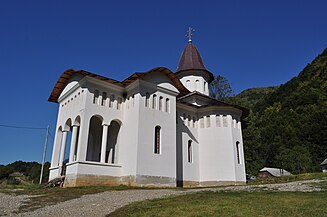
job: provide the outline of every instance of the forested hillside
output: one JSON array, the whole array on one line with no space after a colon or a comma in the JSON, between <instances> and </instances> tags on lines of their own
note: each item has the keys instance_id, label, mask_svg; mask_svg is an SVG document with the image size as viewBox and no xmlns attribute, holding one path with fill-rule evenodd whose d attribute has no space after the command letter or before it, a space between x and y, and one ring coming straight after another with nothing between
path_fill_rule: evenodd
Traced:
<instances>
[{"instance_id":1,"label":"forested hillside","mask_svg":"<svg viewBox=\"0 0 327 217\"><path fill-rule=\"evenodd\" d=\"M16 161L12 163L7 165L0 165L0 185L3 181L4 183L13 184L18 184L22 182L39 183L41 167L42 165L36 162L30 162ZM48 182L50 162L46 162L44 166L44 170L42 182Z\"/></svg>"},{"instance_id":2,"label":"forested hillside","mask_svg":"<svg viewBox=\"0 0 327 217\"><path fill-rule=\"evenodd\" d=\"M321 170L319 165L327 156L327 48L324 52L304 68L302 72L288 82L278 87L251 89L241 93L232 99L232 102L242 105L251 109L250 115L247 119L247 125L243 132L247 173L257 173L259 169L265 166L274 167L280 167L294 173L317 171Z\"/></svg>"},{"instance_id":3,"label":"forested hillside","mask_svg":"<svg viewBox=\"0 0 327 217\"><path fill-rule=\"evenodd\" d=\"M278 89L278 86L271 86L271 87L251 88L241 92L241 93L235 96L231 99L232 103L245 107L252 110L256 107L255 106L262 102L264 99L264 97Z\"/></svg>"}]
</instances>

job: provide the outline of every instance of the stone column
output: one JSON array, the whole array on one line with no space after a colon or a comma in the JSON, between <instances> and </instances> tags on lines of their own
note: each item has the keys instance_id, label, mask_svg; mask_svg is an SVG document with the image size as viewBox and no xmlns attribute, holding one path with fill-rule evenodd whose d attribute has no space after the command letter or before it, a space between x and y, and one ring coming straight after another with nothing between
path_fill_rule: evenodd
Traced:
<instances>
[{"instance_id":1,"label":"stone column","mask_svg":"<svg viewBox=\"0 0 327 217\"><path fill-rule=\"evenodd\" d=\"M104 124L103 123L103 128L102 139L100 160L101 163L105 163L106 150L107 146L108 129L108 125Z\"/></svg>"},{"instance_id":2,"label":"stone column","mask_svg":"<svg viewBox=\"0 0 327 217\"><path fill-rule=\"evenodd\" d=\"M68 131L63 131L62 136L61 148L59 162L59 167L62 167L64 159L65 151L66 142L67 138Z\"/></svg>"},{"instance_id":3,"label":"stone column","mask_svg":"<svg viewBox=\"0 0 327 217\"><path fill-rule=\"evenodd\" d=\"M74 161L74 157L76 145L77 139L78 126L76 126L74 125L72 129L72 134L70 148L69 163L73 162Z\"/></svg>"}]
</instances>

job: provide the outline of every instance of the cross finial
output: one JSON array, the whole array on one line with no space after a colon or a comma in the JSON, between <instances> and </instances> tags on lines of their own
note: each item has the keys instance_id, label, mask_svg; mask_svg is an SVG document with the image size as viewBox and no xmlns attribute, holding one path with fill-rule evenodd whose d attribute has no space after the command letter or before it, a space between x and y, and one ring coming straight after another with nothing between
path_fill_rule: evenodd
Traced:
<instances>
[{"instance_id":1,"label":"cross finial","mask_svg":"<svg viewBox=\"0 0 327 217\"><path fill-rule=\"evenodd\" d=\"M192 32L196 31L191 27L189 27L187 33L186 37L188 37L188 42L191 43L192 43Z\"/></svg>"}]
</instances>

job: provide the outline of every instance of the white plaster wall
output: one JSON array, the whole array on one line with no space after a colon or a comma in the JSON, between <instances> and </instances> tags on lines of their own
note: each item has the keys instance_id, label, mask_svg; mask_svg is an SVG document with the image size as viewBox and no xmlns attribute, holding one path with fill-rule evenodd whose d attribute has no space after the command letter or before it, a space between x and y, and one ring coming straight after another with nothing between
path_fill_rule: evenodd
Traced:
<instances>
[{"instance_id":1,"label":"white plaster wall","mask_svg":"<svg viewBox=\"0 0 327 217\"><path fill-rule=\"evenodd\" d=\"M176 101L176 96L178 93L175 88L168 89L164 88L157 88L157 86L153 85L152 86L147 83L143 83L140 90L141 94L139 112L139 123L138 128L139 130L137 156L137 175L154 176L176 178ZM154 154L154 135L156 126L161 126L161 147L160 154ZM170 107L170 111L168 112L159 110L158 108L160 95L164 100L169 97ZM161 79L160 84L166 83L165 85L161 85L161 87L170 87L171 81L165 76L156 77ZM145 107L145 97L147 92L151 95L150 100L150 107ZM153 93L157 95L157 108L152 108Z\"/></svg>"},{"instance_id":2,"label":"white plaster wall","mask_svg":"<svg viewBox=\"0 0 327 217\"><path fill-rule=\"evenodd\" d=\"M86 94L85 89L81 87L80 83L76 83L74 78L70 84L69 82L70 89L65 88L66 93L69 91L71 92L69 94L61 94L60 101L58 102L59 106L55 134L55 139L53 147L53 151L51 164L51 168L57 167L58 165L61 141L61 137L60 132L58 135L58 129L61 127L62 130L67 130L65 126L67 121L71 120L71 125L73 125L75 120L79 115L82 119L85 103ZM66 144L66 148L70 148L70 144ZM75 85L70 85L72 83Z\"/></svg>"},{"instance_id":3,"label":"white plaster wall","mask_svg":"<svg viewBox=\"0 0 327 217\"><path fill-rule=\"evenodd\" d=\"M67 167L66 174L75 174L94 175L114 176L117 176L115 177L121 176L121 166L119 165L112 165L104 164L96 162L80 162L78 163L68 164Z\"/></svg>"},{"instance_id":4,"label":"white plaster wall","mask_svg":"<svg viewBox=\"0 0 327 217\"><path fill-rule=\"evenodd\" d=\"M235 168L235 173L236 181L244 181L245 183L246 179L245 164L244 151L242 135L241 124L240 122L239 122L234 125L236 126L232 128L233 139L234 149ZM236 143L238 140L240 143L239 142L240 164L238 164L237 159L237 154Z\"/></svg>"},{"instance_id":5,"label":"white plaster wall","mask_svg":"<svg viewBox=\"0 0 327 217\"><path fill-rule=\"evenodd\" d=\"M189 75L181 78L180 80L185 87L192 92L195 91L197 91L203 94L208 95L209 95L208 82L201 76ZM198 86L197 84L197 80L199 81ZM188 81L190 82L187 82Z\"/></svg>"},{"instance_id":6,"label":"white plaster wall","mask_svg":"<svg viewBox=\"0 0 327 217\"><path fill-rule=\"evenodd\" d=\"M231 116L229 116L228 120L228 127L217 127L215 122L215 115L211 115L210 118L211 122L210 127L206 128L199 128L200 148L200 177L201 181L236 181L235 172L235 163L233 145L233 138L231 126Z\"/></svg>"},{"instance_id":7,"label":"white plaster wall","mask_svg":"<svg viewBox=\"0 0 327 217\"><path fill-rule=\"evenodd\" d=\"M178 118L177 116L178 121L177 128L177 160L178 164L177 169L177 176L179 180L190 181L198 182L200 180L199 173L199 167L200 163L199 156L199 148L198 129L197 114L194 112L179 108L177 110ZM188 162L188 141L192 139L192 149L193 159L192 163ZM193 117L195 117L195 125L193 128ZM190 115L191 121L190 125L189 122L188 118ZM186 120L184 120L183 114L185 114Z\"/></svg>"},{"instance_id":8,"label":"white plaster wall","mask_svg":"<svg viewBox=\"0 0 327 217\"><path fill-rule=\"evenodd\" d=\"M134 94L134 99L133 101L131 97L133 94L130 92L124 104L124 108L123 125L121 129L120 141L119 154L119 162L122 166L122 176L132 175L136 175L137 147L138 135L139 115L139 102L140 94Z\"/></svg>"}]
</instances>

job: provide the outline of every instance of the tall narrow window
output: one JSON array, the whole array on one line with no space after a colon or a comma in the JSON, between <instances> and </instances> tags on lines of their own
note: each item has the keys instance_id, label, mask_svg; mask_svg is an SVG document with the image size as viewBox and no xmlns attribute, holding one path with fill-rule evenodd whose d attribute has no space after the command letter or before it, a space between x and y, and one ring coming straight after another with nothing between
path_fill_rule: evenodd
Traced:
<instances>
[{"instance_id":1,"label":"tall narrow window","mask_svg":"<svg viewBox=\"0 0 327 217\"><path fill-rule=\"evenodd\" d=\"M117 109L120 110L121 110L122 98L119 97L118 100L117 105Z\"/></svg>"},{"instance_id":2,"label":"tall narrow window","mask_svg":"<svg viewBox=\"0 0 327 217\"><path fill-rule=\"evenodd\" d=\"M130 97L128 97L126 101L127 110L128 108L129 110L130 102Z\"/></svg>"},{"instance_id":3,"label":"tall narrow window","mask_svg":"<svg viewBox=\"0 0 327 217\"><path fill-rule=\"evenodd\" d=\"M228 127L227 116L223 116L223 127Z\"/></svg>"},{"instance_id":4,"label":"tall narrow window","mask_svg":"<svg viewBox=\"0 0 327 217\"><path fill-rule=\"evenodd\" d=\"M101 104L102 106L106 106L107 93L105 92L103 92L102 95L102 100Z\"/></svg>"},{"instance_id":5,"label":"tall narrow window","mask_svg":"<svg viewBox=\"0 0 327 217\"><path fill-rule=\"evenodd\" d=\"M134 107L134 96L135 98L134 93L131 97L131 107Z\"/></svg>"},{"instance_id":6,"label":"tall narrow window","mask_svg":"<svg viewBox=\"0 0 327 217\"><path fill-rule=\"evenodd\" d=\"M159 98L159 110L162 111L163 109L163 98L161 95Z\"/></svg>"},{"instance_id":7,"label":"tall narrow window","mask_svg":"<svg viewBox=\"0 0 327 217\"><path fill-rule=\"evenodd\" d=\"M190 86L190 80L186 80L186 87L189 88Z\"/></svg>"},{"instance_id":8,"label":"tall narrow window","mask_svg":"<svg viewBox=\"0 0 327 217\"><path fill-rule=\"evenodd\" d=\"M166 106L165 104L166 108L165 111L169 113L170 111L170 101L167 97L166 100Z\"/></svg>"},{"instance_id":9,"label":"tall narrow window","mask_svg":"<svg viewBox=\"0 0 327 217\"><path fill-rule=\"evenodd\" d=\"M200 85L199 80L196 80L195 84L196 90L200 90L200 86L199 88Z\"/></svg>"},{"instance_id":10,"label":"tall narrow window","mask_svg":"<svg viewBox=\"0 0 327 217\"><path fill-rule=\"evenodd\" d=\"M145 107L150 107L149 102L150 95L147 91L146 96L145 103Z\"/></svg>"},{"instance_id":11,"label":"tall narrow window","mask_svg":"<svg viewBox=\"0 0 327 217\"><path fill-rule=\"evenodd\" d=\"M152 108L155 109L156 109L156 105L157 97L155 93L153 96Z\"/></svg>"},{"instance_id":12,"label":"tall narrow window","mask_svg":"<svg viewBox=\"0 0 327 217\"><path fill-rule=\"evenodd\" d=\"M236 143L236 150L237 154L236 152L237 156L237 163L240 164L240 147L239 146L240 142L238 140Z\"/></svg>"},{"instance_id":13,"label":"tall narrow window","mask_svg":"<svg viewBox=\"0 0 327 217\"><path fill-rule=\"evenodd\" d=\"M183 122L185 126L186 124L186 115L187 114L183 113Z\"/></svg>"},{"instance_id":14,"label":"tall narrow window","mask_svg":"<svg viewBox=\"0 0 327 217\"><path fill-rule=\"evenodd\" d=\"M201 117L200 120L200 128L204 128L204 117Z\"/></svg>"},{"instance_id":15,"label":"tall narrow window","mask_svg":"<svg viewBox=\"0 0 327 217\"><path fill-rule=\"evenodd\" d=\"M115 99L115 96L113 95L110 96L110 100L109 107L112 108L113 108Z\"/></svg>"},{"instance_id":16,"label":"tall narrow window","mask_svg":"<svg viewBox=\"0 0 327 217\"><path fill-rule=\"evenodd\" d=\"M193 120L192 125L193 123L192 127L195 128L195 123L196 121L194 116L193 115Z\"/></svg>"},{"instance_id":17,"label":"tall narrow window","mask_svg":"<svg viewBox=\"0 0 327 217\"><path fill-rule=\"evenodd\" d=\"M191 118L189 114L188 116L188 126L192 125L191 124Z\"/></svg>"},{"instance_id":18,"label":"tall narrow window","mask_svg":"<svg viewBox=\"0 0 327 217\"><path fill-rule=\"evenodd\" d=\"M193 162L193 158L192 154L193 156L192 149L192 140L188 140L188 148L187 146L188 150L187 148L188 152L187 150L188 156L187 155L188 158L188 162L191 163Z\"/></svg>"},{"instance_id":19,"label":"tall narrow window","mask_svg":"<svg viewBox=\"0 0 327 217\"><path fill-rule=\"evenodd\" d=\"M99 91L97 90L94 91L93 104L97 104L98 102L99 95Z\"/></svg>"},{"instance_id":20,"label":"tall narrow window","mask_svg":"<svg viewBox=\"0 0 327 217\"><path fill-rule=\"evenodd\" d=\"M160 154L160 150L161 136L161 128L160 126L156 126L155 129L155 134L154 149L154 154Z\"/></svg>"},{"instance_id":21,"label":"tall narrow window","mask_svg":"<svg viewBox=\"0 0 327 217\"><path fill-rule=\"evenodd\" d=\"M210 127L211 125L210 118L209 114L207 117L206 115L206 127Z\"/></svg>"},{"instance_id":22,"label":"tall narrow window","mask_svg":"<svg viewBox=\"0 0 327 217\"><path fill-rule=\"evenodd\" d=\"M216 115L216 125L217 127L221 127L221 120L220 115Z\"/></svg>"}]
</instances>

